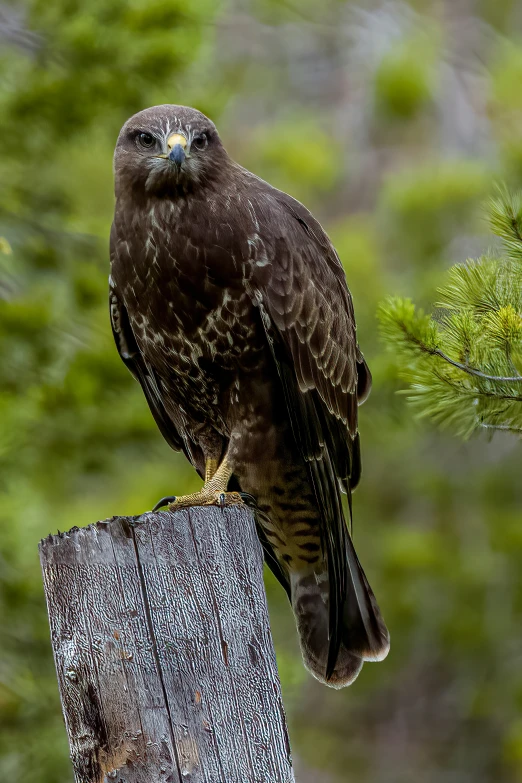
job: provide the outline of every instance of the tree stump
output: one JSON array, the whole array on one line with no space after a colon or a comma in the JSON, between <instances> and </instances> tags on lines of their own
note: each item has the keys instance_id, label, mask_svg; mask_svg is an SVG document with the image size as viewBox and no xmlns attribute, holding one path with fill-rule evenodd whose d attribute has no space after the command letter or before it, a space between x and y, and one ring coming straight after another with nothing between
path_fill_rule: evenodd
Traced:
<instances>
[{"instance_id":1,"label":"tree stump","mask_svg":"<svg viewBox=\"0 0 522 783\"><path fill-rule=\"evenodd\" d=\"M286 725L263 585L263 558L251 510L238 506L194 508L177 512L148 513L136 518L114 518L42 540L40 550L55 662L76 783L290 783L294 780Z\"/></svg>"}]
</instances>

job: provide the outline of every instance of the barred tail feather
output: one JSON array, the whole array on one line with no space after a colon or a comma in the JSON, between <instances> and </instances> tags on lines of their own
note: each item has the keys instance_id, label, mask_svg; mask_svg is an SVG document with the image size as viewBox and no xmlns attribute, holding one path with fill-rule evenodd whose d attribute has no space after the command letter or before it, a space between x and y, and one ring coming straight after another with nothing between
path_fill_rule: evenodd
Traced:
<instances>
[{"instance_id":1,"label":"barred tail feather","mask_svg":"<svg viewBox=\"0 0 522 783\"><path fill-rule=\"evenodd\" d=\"M351 684L360 672L364 661L379 661L386 657L390 644L388 632L381 615L373 593L358 560L352 541L347 539L348 579L341 626L339 630L340 641L333 669L329 663L330 641L330 628L329 597L331 588L326 570L322 575L312 572L296 572L291 575L291 599L298 629L304 664L316 679L334 688L340 688Z\"/></svg>"}]
</instances>

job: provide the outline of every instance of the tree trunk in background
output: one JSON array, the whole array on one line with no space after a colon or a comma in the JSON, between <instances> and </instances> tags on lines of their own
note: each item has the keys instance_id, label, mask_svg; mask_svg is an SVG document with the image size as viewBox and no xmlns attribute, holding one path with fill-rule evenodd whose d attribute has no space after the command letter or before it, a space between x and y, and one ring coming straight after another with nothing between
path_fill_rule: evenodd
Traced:
<instances>
[{"instance_id":1,"label":"tree trunk in background","mask_svg":"<svg viewBox=\"0 0 522 783\"><path fill-rule=\"evenodd\" d=\"M263 558L250 509L202 507L171 513L149 513L137 518L115 518L43 540L40 549L55 661L76 783L290 783L294 780L287 731L263 585Z\"/></svg>"}]
</instances>

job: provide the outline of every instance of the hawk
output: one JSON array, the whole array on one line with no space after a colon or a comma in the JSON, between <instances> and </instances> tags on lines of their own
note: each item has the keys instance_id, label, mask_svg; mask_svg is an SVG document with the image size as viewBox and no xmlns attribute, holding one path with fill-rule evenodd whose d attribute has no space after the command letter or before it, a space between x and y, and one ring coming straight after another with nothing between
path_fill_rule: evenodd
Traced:
<instances>
[{"instance_id":1,"label":"hawk","mask_svg":"<svg viewBox=\"0 0 522 783\"><path fill-rule=\"evenodd\" d=\"M255 499L258 530L268 564L287 592L296 618L304 664L317 679L338 688L353 682L364 662L382 660L389 651L389 634L355 551L343 511L342 492L346 493L351 516L351 494L359 481L361 470L357 407L370 392L371 376L357 342L353 304L339 257L321 226L303 205L230 159L211 120L193 108L164 104L140 112L127 120L118 137L114 160L116 207L111 233L110 313L115 342L121 358L140 384L161 434L173 449L183 451L205 483L199 493L163 499L172 510L184 506L241 502L246 495Z\"/></svg>"}]
</instances>

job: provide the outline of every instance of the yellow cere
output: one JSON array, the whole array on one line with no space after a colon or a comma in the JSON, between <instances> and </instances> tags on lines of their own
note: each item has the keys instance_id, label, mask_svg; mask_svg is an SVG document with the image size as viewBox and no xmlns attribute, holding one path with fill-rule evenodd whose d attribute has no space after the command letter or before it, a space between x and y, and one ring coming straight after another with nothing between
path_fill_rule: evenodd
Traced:
<instances>
[{"instance_id":1,"label":"yellow cere","mask_svg":"<svg viewBox=\"0 0 522 783\"><path fill-rule=\"evenodd\" d=\"M168 138L167 143L169 150L173 148L175 145L180 144L184 149L187 144L187 140L182 134L177 133L173 134Z\"/></svg>"}]
</instances>

